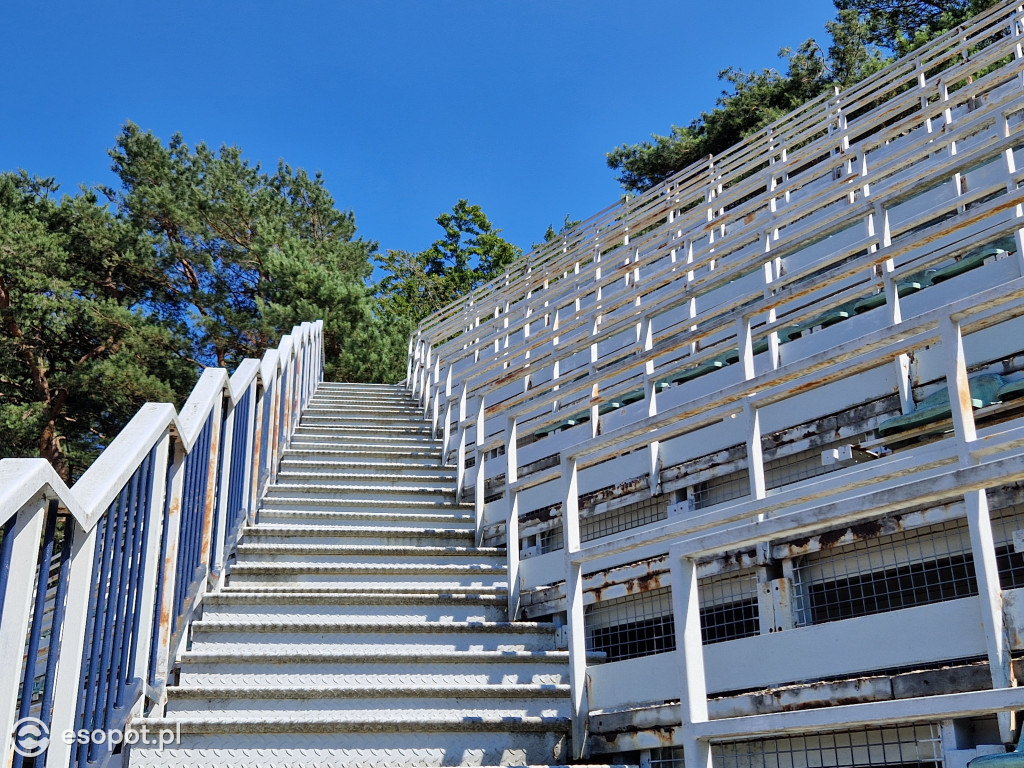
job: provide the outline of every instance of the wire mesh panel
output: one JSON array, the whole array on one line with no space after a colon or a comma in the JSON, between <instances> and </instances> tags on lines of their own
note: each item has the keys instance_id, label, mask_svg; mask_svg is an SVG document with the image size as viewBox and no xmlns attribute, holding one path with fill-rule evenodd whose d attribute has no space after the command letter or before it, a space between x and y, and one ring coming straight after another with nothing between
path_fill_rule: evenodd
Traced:
<instances>
[{"instance_id":1,"label":"wire mesh panel","mask_svg":"<svg viewBox=\"0 0 1024 768\"><path fill-rule=\"evenodd\" d=\"M728 472L699 483L693 487L692 496L695 509L705 508L746 496L750 494L750 485L749 472L744 469L739 471Z\"/></svg>"},{"instance_id":2,"label":"wire mesh panel","mask_svg":"<svg viewBox=\"0 0 1024 768\"><path fill-rule=\"evenodd\" d=\"M858 768L862 766L883 766L907 768L939 768L943 762L939 727L933 724L906 726L891 726L717 744L712 745L712 758L715 768Z\"/></svg>"},{"instance_id":3,"label":"wire mesh panel","mask_svg":"<svg viewBox=\"0 0 1024 768\"><path fill-rule=\"evenodd\" d=\"M667 519L668 497L659 495L633 503L611 509L589 517L583 517L580 521L580 534L583 541L590 541L604 536Z\"/></svg>"},{"instance_id":4,"label":"wire mesh panel","mask_svg":"<svg viewBox=\"0 0 1024 768\"><path fill-rule=\"evenodd\" d=\"M585 618L588 651L605 653L609 662L645 656L675 650L674 622L671 605L671 591L666 587L603 601L588 607Z\"/></svg>"},{"instance_id":5,"label":"wire mesh panel","mask_svg":"<svg viewBox=\"0 0 1024 768\"><path fill-rule=\"evenodd\" d=\"M824 464L822 460L822 453L829 449L862 441L857 436L819 445L814 448L795 452L788 455L779 456L765 462L764 467L766 488L771 489L830 473L844 468L845 464L839 463Z\"/></svg>"},{"instance_id":6,"label":"wire mesh panel","mask_svg":"<svg viewBox=\"0 0 1024 768\"><path fill-rule=\"evenodd\" d=\"M675 746L673 747L663 747L650 750L650 768L684 768L683 751L682 747Z\"/></svg>"},{"instance_id":7,"label":"wire mesh panel","mask_svg":"<svg viewBox=\"0 0 1024 768\"><path fill-rule=\"evenodd\" d=\"M704 645L759 634L758 586L755 569L746 570L703 578L699 580L702 637Z\"/></svg>"},{"instance_id":8,"label":"wire mesh panel","mask_svg":"<svg viewBox=\"0 0 1024 768\"><path fill-rule=\"evenodd\" d=\"M1024 552L1017 549L1024 549L1024 505L1018 504L991 512L991 521L1001 588L1006 589L1024 587ZM1015 536L1016 531L1022 532Z\"/></svg>"},{"instance_id":9,"label":"wire mesh panel","mask_svg":"<svg viewBox=\"0 0 1024 768\"><path fill-rule=\"evenodd\" d=\"M537 536L537 545L539 550L539 554L560 550L564 548L564 534L561 525L541 532Z\"/></svg>"},{"instance_id":10,"label":"wire mesh panel","mask_svg":"<svg viewBox=\"0 0 1024 768\"><path fill-rule=\"evenodd\" d=\"M978 594L966 521L960 519L855 542L841 547L828 548L800 557L794 569L794 605L797 624L803 626L949 600Z\"/></svg>"}]
</instances>

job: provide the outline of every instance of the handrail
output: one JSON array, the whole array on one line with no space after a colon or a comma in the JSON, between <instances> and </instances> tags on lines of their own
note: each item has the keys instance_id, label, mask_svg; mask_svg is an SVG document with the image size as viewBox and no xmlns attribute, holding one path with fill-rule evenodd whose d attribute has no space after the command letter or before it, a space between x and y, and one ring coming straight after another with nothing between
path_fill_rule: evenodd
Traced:
<instances>
[{"instance_id":1,"label":"handrail","mask_svg":"<svg viewBox=\"0 0 1024 768\"><path fill-rule=\"evenodd\" d=\"M2 750L19 767L25 756L14 749L17 735L9 725L31 715L53 736L36 764L51 767L107 763L112 745L69 743L59 735L82 730L123 731L132 716L161 711L166 699L165 685L190 623L206 592L220 588L227 560L246 521L252 521L258 503L275 474L281 450L323 374L322 321L297 326L260 360L244 360L230 378L224 369L206 369L179 413L169 404L146 403L70 489L44 459L3 459L0 463L0 654L9 661L0 672L0 722L6 722ZM39 599L56 588L45 669L38 667L34 652L23 659L24 647L39 648L47 628ZM56 584L48 583L50 559L58 557L62 564ZM34 700L33 689L41 682L41 702Z\"/></svg>"}]
</instances>

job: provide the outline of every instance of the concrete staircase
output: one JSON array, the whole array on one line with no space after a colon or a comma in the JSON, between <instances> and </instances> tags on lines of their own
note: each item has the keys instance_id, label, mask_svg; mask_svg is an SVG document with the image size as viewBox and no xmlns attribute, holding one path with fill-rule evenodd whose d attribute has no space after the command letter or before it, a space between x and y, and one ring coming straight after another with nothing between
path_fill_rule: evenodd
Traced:
<instances>
[{"instance_id":1,"label":"concrete staircase","mask_svg":"<svg viewBox=\"0 0 1024 768\"><path fill-rule=\"evenodd\" d=\"M168 728L180 731L180 743L162 749L133 747L131 766L423 766L551 764L569 759L570 712L567 653L558 650L552 625L507 621L505 550L475 547L472 507L455 499L453 468L440 466L440 445L403 389L391 386L323 384L307 409L262 506L258 524L245 533L225 587L205 599L203 617L193 624L191 647L180 659L180 679L170 691L164 716L145 721L150 732Z\"/></svg>"}]
</instances>

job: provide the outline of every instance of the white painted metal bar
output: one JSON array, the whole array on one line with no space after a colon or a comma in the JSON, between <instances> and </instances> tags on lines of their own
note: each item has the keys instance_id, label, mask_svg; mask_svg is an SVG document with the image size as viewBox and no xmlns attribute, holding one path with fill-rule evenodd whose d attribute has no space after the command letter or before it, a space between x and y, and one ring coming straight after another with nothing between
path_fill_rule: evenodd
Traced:
<instances>
[{"instance_id":1,"label":"white painted metal bar","mask_svg":"<svg viewBox=\"0 0 1024 768\"><path fill-rule=\"evenodd\" d=\"M565 558L565 573L568 637L573 724L572 736L574 757L579 760L585 755L588 709L586 686L586 639L583 594L583 577L581 565L573 561L572 554L579 551L581 542L579 520L578 475L576 464L571 460L563 460L561 467L563 482L562 507L562 518Z\"/></svg>"},{"instance_id":2,"label":"white painted metal bar","mask_svg":"<svg viewBox=\"0 0 1024 768\"><path fill-rule=\"evenodd\" d=\"M18 710L18 697L23 671L25 642L31 618L36 577L35 564L48 501L42 492L33 499L29 499L21 508L3 515L4 524L13 515L16 521L7 534L13 540L11 563L22 564L19 568L12 567L9 573L0 624L0 658L7 659L7 663L0 667L0 722L10 724L15 721ZM10 754L13 748L13 734L8 728L3 735L4 756Z\"/></svg>"}]
</instances>

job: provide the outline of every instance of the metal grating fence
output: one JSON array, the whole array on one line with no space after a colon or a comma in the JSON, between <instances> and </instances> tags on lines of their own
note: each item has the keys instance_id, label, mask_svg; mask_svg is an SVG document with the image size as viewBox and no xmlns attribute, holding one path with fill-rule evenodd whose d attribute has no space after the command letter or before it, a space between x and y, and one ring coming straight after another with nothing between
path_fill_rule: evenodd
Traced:
<instances>
[{"instance_id":1,"label":"metal grating fence","mask_svg":"<svg viewBox=\"0 0 1024 768\"><path fill-rule=\"evenodd\" d=\"M650 750L650 768L684 768L683 747L674 746L672 747L663 747Z\"/></svg>"},{"instance_id":2,"label":"metal grating fence","mask_svg":"<svg viewBox=\"0 0 1024 768\"><path fill-rule=\"evenodd\" d=\"M667 519L668 498L662 495L658 495L633 503L611 509L589 517L580 517L580 533L582 541L587 542L604 536Z\"/></svg>"},{"instance_id":3,"label":"metal grating fence","mask_svg":"<svg viewBox=\"0 0 1024 768\"><path fill-rule=\"evenodd\" d=\"M800 735L712 744L712 754L715 768L860 768L864 766L886 766L890 768L939 768L942 764L942 745L938 725L921 725L891 726L825 733L812 733Z\"/></svg>"},{"instance_id":4,"label":"metal grating fence","mask_svg":"<svg viewBox=\"0 0 1024 768\"><path fill-rule=\"evenodd\" d=\"M794 568L794 609L796 625L804 626L938 602L978 594L966 521L960 519L860 541L839 547L823 549L799 558Z\"/></svg>"},{"instance_id":5,"label":"metal grating fence","mask_svg":"<svg viewBox=\"0 0 1024 768\"><path fill-rule=\"evenodd\" d=\"M868 766L885 766L889 768L940 768L942 764L942 752L939 728L934 724L890 726L834 732L808 734L769 739L725 743L712 745L712 755L715 768L860 768Z\"/></svg>"},{"instance_id":6,"label":"metal grating fence","mask_svg":"<svg viewBox=\"0 0 1024 768\"><path fill-rule=\"evenodd\" d=\"M671 589L661 588L646 592L603 601L588 607L585 617L587 651L606 653L607 661L615 661L645 656L675 650L675 633L671 604Z\"/></svg>"},{"instance_id":7,"label":"metal grating fence","mask_svg":"<svg viewBox=\"0 0 1024 768\"><path fill-rule=\"evenodd\" d=\"M744 469L739 471L729 472L700 483L693 487L692 496L695 509L701 509L750 495L750 485L749 472Z\"/></svg>"},{"instance_id":8,"label":"metal grating fence","mask_svg":"<svg viewBox=\"0 0 1024 768\"><path fill-rule=\"evenodd\" d=\"M855 436L820 445L814 448L785 455L766 461L764 465L766 488L771 489L830 473L845 468L842 463L825 464L822 459L822 453L826 450L861 441L862 437Z\"/></svg>"},{"instance_id":9,"label":"metal grating fence","mask_svg":"<svg viewBox=\"0 0 1024 768\"><path fill-rule=\"evenodd\" d=\"M699 579L702 638L705 645L759 634L758 582L754 569L750 568L742 571L718 575Z\"/></svg>"},{"instance_id":10,"label":"metal grating fence","mask_svg":"<svg viewBox=\"0 0 1024 768\"><path fill-rule=\"evenodd\" d=\"M1024 587L1024 553L1017 551L1017 546L1014 542L1015 538L1024 546L1024 534L1014 537L1014 531L1024 531L1024 505L1018 504L990 512L1001 588L1006 589Z\"/></svg>"}]
</instances>

